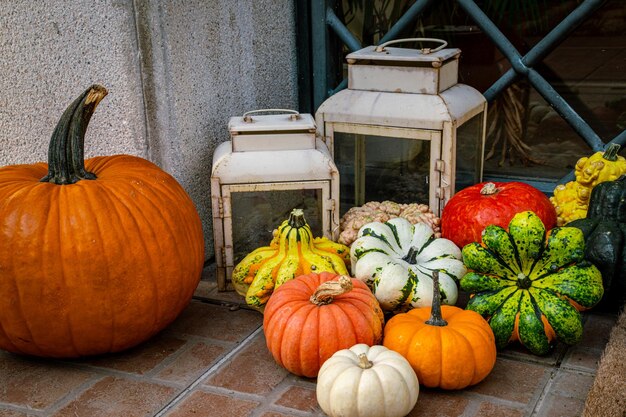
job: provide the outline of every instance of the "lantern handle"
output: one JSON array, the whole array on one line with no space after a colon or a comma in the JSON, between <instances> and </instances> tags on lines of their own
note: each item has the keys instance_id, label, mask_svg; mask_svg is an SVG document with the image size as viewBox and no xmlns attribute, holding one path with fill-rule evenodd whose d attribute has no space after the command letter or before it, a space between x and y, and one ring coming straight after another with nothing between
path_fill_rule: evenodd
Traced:
<instances>
[{"instance_id":1,"label":"lantern handle","mask_svg":"<svg viewBox=\"0 0 626 417\"><path fill-rule=\"evenodd\" d=\"M243 118L244 122L251 123L252 119L251 115L254 114L264 112L274 112L286 114L290 114L290 120L296 120L300 119L300 114L298 111L290 109L257 109L259 110L254 110L244 113Z\"/></svg>"},{"instance_id":2,"label":"lantern handle","mask_svg":"<svg viewBox=\"0 0 626 417\"><path fill-rule=\"evenodd\" d=\"M428 54L439 51L447 46L449 44L445 40L434 38L407 38L403 39L400 39L388 41L380 45L375 48L375 52L385 52L385 47L392 44L408 42L417 41L421 42L422 41L441 43L441 45L433 49L429 48L423 48L419 51L424 54Z\"/></svg>"}]
</instances>

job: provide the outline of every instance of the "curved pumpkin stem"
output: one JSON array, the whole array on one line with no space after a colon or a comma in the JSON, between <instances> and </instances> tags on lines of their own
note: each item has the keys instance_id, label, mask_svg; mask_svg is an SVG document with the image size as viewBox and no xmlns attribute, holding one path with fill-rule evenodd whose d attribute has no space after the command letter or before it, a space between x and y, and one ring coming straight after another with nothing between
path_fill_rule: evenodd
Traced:
<instances>
[{"instance_id":1,"label":"curved pumpkin stem","mask_svg":"<svg viewBox=\"0 0 626 417\"><path fill-rule=\"evenodd\" d=\"M336 296L346 293L352 290L353 286L351 279L348 277L343 275L336 281L328 281L321 284L316 290L314 294L310 297L310 301L314 304L319 306L321 305L330 304Z\"/></svg>"},{"instance_id":2,"label":"curved pumpkin stem","mask_svg":"<svg viewBox=\"0 0 626 417\"><path fill-rule=\"evenodd\" d=\"M92 85L67 107L56 126L51 137L48 154L48 174L39 181L61 185L73 184L82 179L96 179L95 174L85 171L84 162L84 138L87 127L93 113L98 104L108 93L105 87L98 85Z\"/></svg>"},{"instance_id":3,"label":"curved pumpkin stem","mask_svg":"<svg viewBox=\"0 0 626 417\"><path fill-rule=\"evenodd\" d=\"M432 274L433 284L433 298L431 310L431 318L424 323L435 326L447 326L448 323L442 318L441 307L441 299L439 281L439 272L434 270Z\"/></svg>"}]
</instances>

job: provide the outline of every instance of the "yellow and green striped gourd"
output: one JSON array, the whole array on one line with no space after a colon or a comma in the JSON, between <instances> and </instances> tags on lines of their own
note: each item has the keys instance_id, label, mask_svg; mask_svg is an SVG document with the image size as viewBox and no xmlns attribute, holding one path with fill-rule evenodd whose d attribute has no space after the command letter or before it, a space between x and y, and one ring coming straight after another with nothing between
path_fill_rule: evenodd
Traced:
<instances>
[{"instance_id":1,"label":"yellow and green striped gourd","mask_svg":"<svg viewBox=\"0 0 626 417\"><path fill-rule=\"evenodd\" d=\"M331 272L343 275L348 275L349 253L349 248L324 237L314 237L301 209L294 209L287 220L283 221L277 229L270 245L258 248L247 255L233 270L232 281L235 290L246 298L246 303L255 308L260 309L266 304L273 291L282 284L300 275L312 273Z\"/></svg>"}]
</instances>

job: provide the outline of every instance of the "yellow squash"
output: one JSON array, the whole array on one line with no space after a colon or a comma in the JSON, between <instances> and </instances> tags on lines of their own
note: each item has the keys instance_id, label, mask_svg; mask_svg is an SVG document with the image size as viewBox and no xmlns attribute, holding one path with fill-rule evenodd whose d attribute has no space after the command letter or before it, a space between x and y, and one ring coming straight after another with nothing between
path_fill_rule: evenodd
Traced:
<instances>
[{"instance_id":1,"label":"yellow squash","mask_svg":"<svg viewBox=\"0 0 626 417\"><path fill-rule=\"evenodd\" d=\"M246 303L255 308L261 308L265 305L275 288L300 275L312 273L333 272L342 275L348 275L347 265L350 261L350 251L347 246L334 242L324 237L313 238L311 227L307 224L302 209L294 209L289 216L275 231L270 245L258 248L247 255L233 270L232 279L233 286L238 293L246 297Z\"/></svg>"},{"instance_id":2,"label":"yellow squash","mask_svg":"<svg viewBox=\"0 0 626 417\"><path fill-rule=\"evenodd\" d=\"M576 180L556 186L554 194L550 199L557 212L557 225L562 226L574 220L586 217L591 190L599 183L615 180L626 173L626 159L618 154L621 145L611 143L604 152L600 151L589 157L580 158L576 164L575 171Z\"/></svg>"}]
</instances>

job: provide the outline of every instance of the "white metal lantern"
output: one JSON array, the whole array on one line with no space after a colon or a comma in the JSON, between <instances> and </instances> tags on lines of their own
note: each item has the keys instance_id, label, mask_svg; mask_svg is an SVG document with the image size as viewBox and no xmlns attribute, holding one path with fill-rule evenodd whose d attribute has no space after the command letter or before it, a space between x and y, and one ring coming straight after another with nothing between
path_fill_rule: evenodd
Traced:
<instances>
[{"instance_id":1,"label":"white metal lantern","mask_svg":"<svg viewBox=\"0 0 626 417\"><path fill-rule=\"evenodd\" d=\"M303 208L307 222L311 226L314 236L325 236L331 239L338 228L339 214L334 204L339 192L338 172L326 144L316 137L316 124L311 114L301 114L295 111L278 109L266 109L249 112L242 117L231 117L228 126L232 140L220 144L214 152L211 179L211 189L214 244L216 259L218 290L223 291L228 289L227 281L231 276L234 266L253 249L270 244L273 230L284 220L288 218L292 208Z\"/></svg>"},{"instance_id":2,"label":"white metal lantern","mask_svg":"<svg viewBox=\"0 0 626 417\"><path fill-rule=\"evenodd\" d=\"M454 48L445 48L447 42L436 39L403 39L386 43L377 47L371 46L347 55L348 69L348 88L330 97L316 111L316 120L319 132L329 147L340 173L340 213L345 213L351 206L359 206L368 201L390 200L400 203L427 203L435 214L439 215L447 200L457 191L467 186L481 181L484 147L487 103L484 97L472 87L458 83L458 63L461 50ZM436 49L412 49L388 47L392 42L427 41L442 43Z\"/></svg>"}]
</instances>

